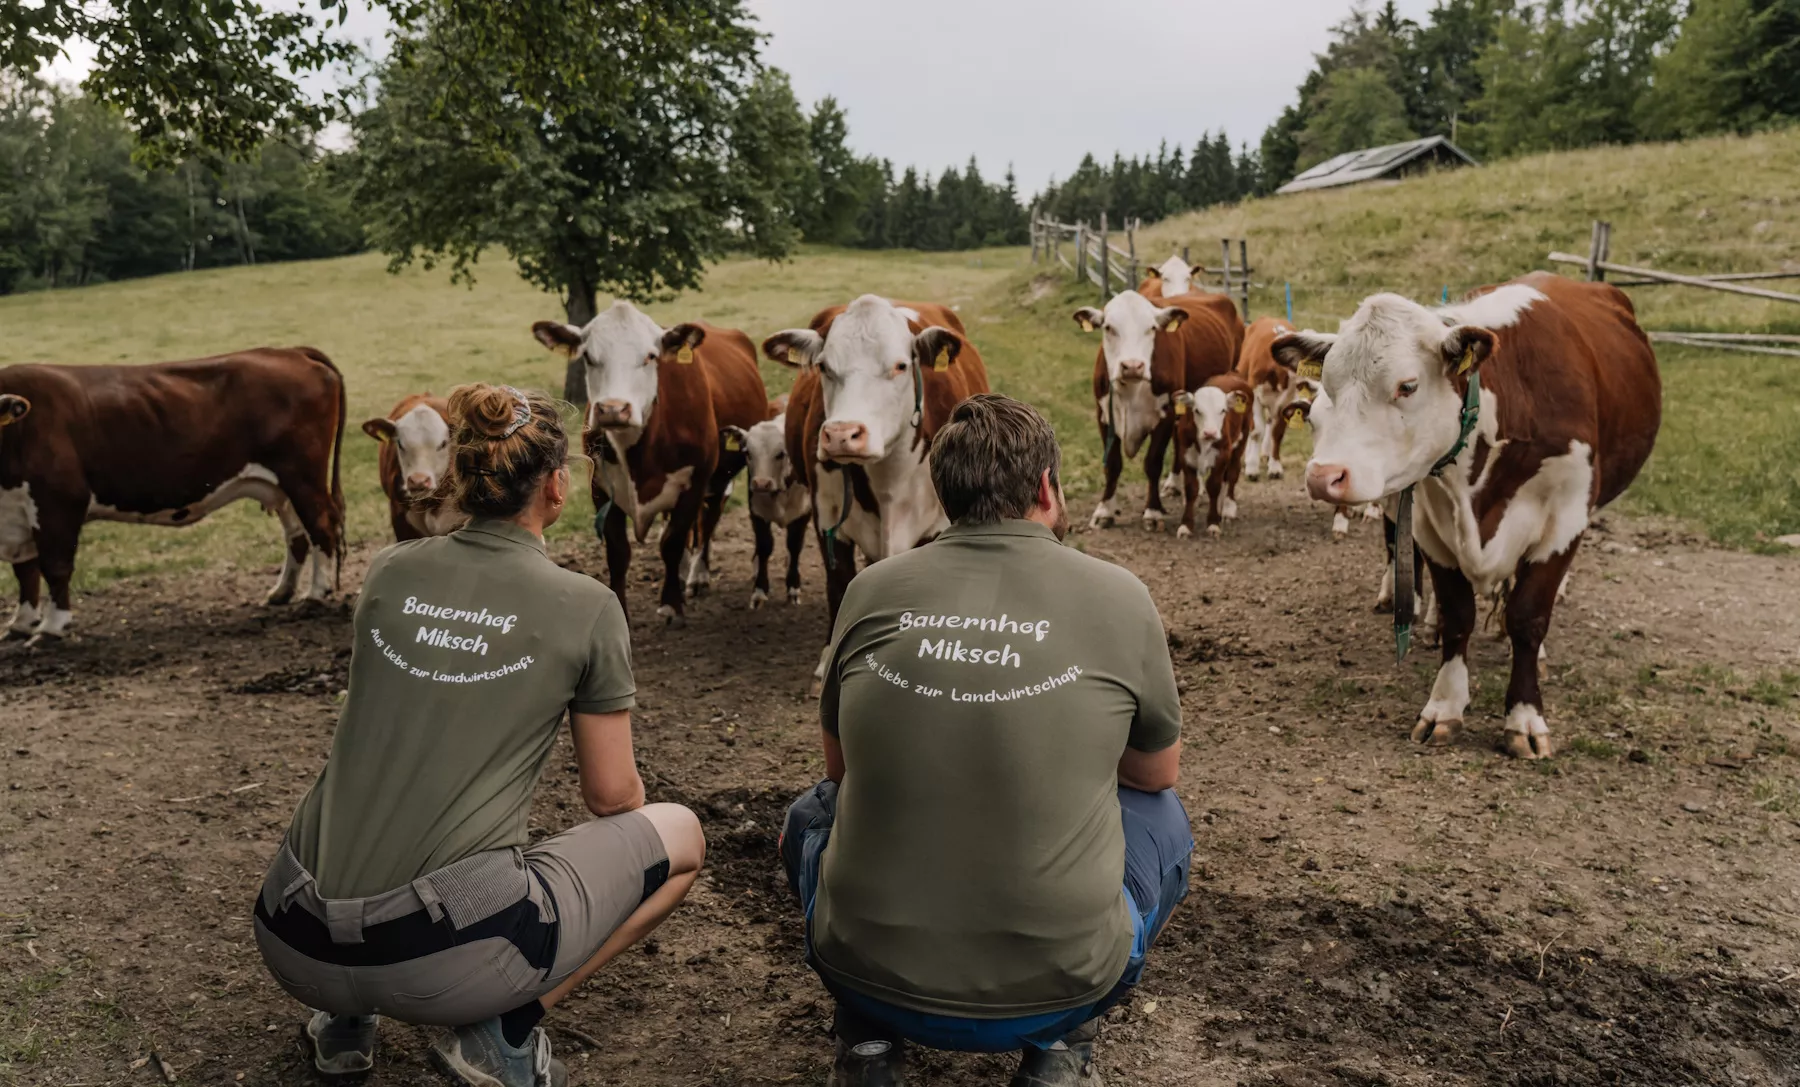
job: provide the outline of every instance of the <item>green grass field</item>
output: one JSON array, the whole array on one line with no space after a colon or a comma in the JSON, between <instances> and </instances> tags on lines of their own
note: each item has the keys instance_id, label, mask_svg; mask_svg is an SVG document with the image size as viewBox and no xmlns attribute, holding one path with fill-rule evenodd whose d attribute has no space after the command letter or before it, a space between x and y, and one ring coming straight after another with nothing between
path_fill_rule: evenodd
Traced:
<instances>
[{"instance_id":1,"label":"green grass field","mask_svg":"<svg viewBox=\"0 0 1800 1087\"><path fill-rule=\"evenodd\" d=\"M1388 288L1428 299L1544 266L1550 249L1584 252L1591 218L1614 221L1614 259L1680 270L1717 271L1770 268L1800 245L1800 204L1782 195L1800 164L1800 133L1544 156L1381 187L1265 200L1158 224L1139 237L1139 254L1159 260L1182 242L1215 261L1219 236L1248 234L1259 273L1253 312L1280 312L1282 282L1294 283L1298 321L1330 329L1367 293ZM0 363L146 361L203 355L260 344L311 344L328 352L346 374L351 399L343 465L352 541L380 541L388 532L372 443L356 425L410 393L482 378L557 390L563 365L529 336L531 321L560 315L559 303L524 284L503 259L491 259L474 289L451 286L442 273L387 274L380 256L191 273L81 289L0 298ZM1029 265L1024 249L941 254L807 249L783 265L735 259L713 268L704 289L648 310L665 323L697 317L742 328L755 339L805 321L819 308L866 291L957 305L998 389L1045 408L1064 439L1069 487L1083 491L1099 482L1090 386L1094 344L1067 317L1095 293ZM1683 518L1726 544L1746 547L1800 528L1800 360L1663 347L1666 412L1657 454L1626 500L1628 508ZM86 589L120 577L222 564L272 566L280 560L276 525L253 505L241 503L194 527L177 530L96 524L85 535L77 585ZM1666 286L1633 291L1646 327L1800 331L1800 308ZM554 535L591 531L585 492ZM789 371L764 363L771 393L788 387Z\"/></svg>"}]
</instances>

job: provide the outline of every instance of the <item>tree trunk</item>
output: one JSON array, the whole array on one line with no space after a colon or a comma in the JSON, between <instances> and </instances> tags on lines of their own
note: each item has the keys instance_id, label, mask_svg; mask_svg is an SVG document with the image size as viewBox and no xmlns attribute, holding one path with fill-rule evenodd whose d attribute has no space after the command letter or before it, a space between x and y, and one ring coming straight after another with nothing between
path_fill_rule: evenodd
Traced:
<instances>
[{"instance_id":1,"label":"tree trunk","mask_svg":"<svg viewBox=\"0 0 1800 1087\"><path fill-rule=\"evenodd\" d=\"M597 290L589 283L571 283L568 290L565 306L567 322L579 328L586 326L596 316L597 302ZM585 418L587 403L587 390L585 380L585 366L579 354L571 354L565 371L564 400L580 408Z\"/></svg>"}]
</instances>

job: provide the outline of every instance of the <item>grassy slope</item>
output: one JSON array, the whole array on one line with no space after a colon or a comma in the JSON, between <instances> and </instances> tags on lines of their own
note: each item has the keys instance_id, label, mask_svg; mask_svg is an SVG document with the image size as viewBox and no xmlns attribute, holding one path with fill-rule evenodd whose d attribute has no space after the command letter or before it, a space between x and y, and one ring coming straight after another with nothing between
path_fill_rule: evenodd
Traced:
<instances>
[{"instance_id":1,"label":"grassy slope","mask_svg":"<svg viewBox=\"0 0 1800 1087\"><path fill-rule=\"evenodd\" d=\"M1613 221L1615 258L1682 271L1752 270L1775 266L1800 246L1800 203L1785 195L1800 164L1800 132L1781 135L1544 156L1397 185L1273 199L1172 220L1144 231L1138 251L1150 258L1189 242L1197 258L1215 259L1217 237L1249 235L1262 282L1252 299L1255 313L1279 312L1282 281L1294 283L1299 321L1330 329L1367 293L1388 288L1428 298L1542 267L1550 249L1584 251L1591 218ZM349 376L351 405L344 469L354 541L386 537L385 509L375 481L375 447L355 426L410 392L482 377L555 389L561 363L530 340L528 324L560 310L496 260L473 291L448 285L441 273L386 274L379 257L175 275L79 290L0 298L0 365L33 360L107 362L195 356L256 344L309 343L328 351ZM864 291L958 304L999 389L1044 407L1064 437L1071 488L1092 487L1099 467L1088 381L1095 344L1068 320L1070 308L1092 296L1061 277L1036 282L1020 251L929 255L808 250L786 265L733 260L716 267L702 292L650 309L665 322L695 316L743 328L755 338L804 321L819 307ZM1626 501L1634 508L1689 518L1730 544L1800 530L1800 360L1663 347L1667 415L1657 455ZM172 530L96 524L87 531L79 578L83 588L130 574L224 563L277 563L276 526L251 505L239 504L190 529ZM1800 308L1678 288L1634 289L1646 327L1800 330ZM587 532L590 518L584 495L556 534ZM788 373L765 363L771 391L787 388Z\"/></svg>"}]
</instances>

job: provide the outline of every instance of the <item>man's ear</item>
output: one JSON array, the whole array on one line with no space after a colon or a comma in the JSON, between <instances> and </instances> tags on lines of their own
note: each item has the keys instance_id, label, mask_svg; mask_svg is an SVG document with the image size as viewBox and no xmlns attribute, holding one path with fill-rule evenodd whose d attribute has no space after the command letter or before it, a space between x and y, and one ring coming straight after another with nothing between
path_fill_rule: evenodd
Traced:
<instances>
[{"instance_id":1,"label":"man's ear","mask_svg":"<svg viewBox=\"0 0 1800 1087\"><path fill-rule=\"evenodd\" d=\"M678 362L688 363L693 361L693 351L702 344L705 338L705 331L700 326L690 323L683 323L669 329L663 334L660 345L660 355L674 354Z\"/></svg>"},{"instance_id":2,"label":"man's ear","mask_svg":"<svg viewBox=\"0 0 1800 1087\"><path fill-rule=\"evenodd\" d=\"M1465 376L1477 369L1492 353L1497 346L1497 336L1490 330L1474 326L1456 326L1449 330L1439 348L1452 377Z\"/></svg>"},{"instance_id":3,"label":"man's ear","mask_svg":"<svg viewBox=\"0 0 1800 1087\"><path fill-rule=\"evenodd\" d=\"M535 338L548 349L573 351L579 348L582 336L580 328L563 322L540 321L533 324L532 331Z\"/></svg>"},{"instance_id":4,"label":"man's ear","mask_svg":"<svg viewBox=\"0 0 1800 1087\"><path fill-rule=\"evenodd\" d=\"M1101 311L1093 307L1082 307L1074 312L1073 318L1084 332L1091 332L1103 323L1103 315Z\"/></svg>"},{"instance_id":5,"label":"man's ear","mask_svg":"<svg viewBox=\"0 0 1800 1087\"><path fill-rule=\"evenodd\" d=\"M1167 332L1173 332L1179 329L1188 318L1188 314L1180 308L1172 306L1159 310L1156 315L1155 322L1158 329Z\"/></svg>"},{"instance_id":6,"label":"man's ear","mask_svg":"<svg viewBox=\"0 0 1800 1087\"><path fill-rule=\"evenodd\" d=\"M31 404L29 400L22 396L15 394L0 395L0 428L22 420L31 411Z\"/></svg>"},{"instance_id":7,"label":"man's ear","mask_svg":"<svg viewBox=\"0 0 1800 1087\"><path fill-rule=\"evenodd\" d=\"M915 363L920 366L927 366L936 371L947 370L960 354L963 344L962 339L950 330L938 327L927 327L914 337L913 348Z\"/></svg>"},{"instance_id":8,"label":"man's ear","mask_svg":"<svg viewBox=\"0 0 1800 1087\"><path fill-rule=\"evenodd\" d=\"M775 334L766 339L762 345L763 354L771 360L796 368L808 368L816 363L824 343L824 338L811 329L789 329Z\"/></svg>"},{"instance_id":9,"label":"man's ear","mask_svg":"<svg viewBox=\"0 0 1800 1087\"><path fill-rule=\"evenodd\" d=\"M386 443L394 440L398 429L393 421L385 417L376 417L365 421L362 425L362 430L370 437L382 443Z\"/></svg>"},{"instance_id":10,"label":"man's ear","mask_svg":"<svg viewBox=\"0 0 1800 1087\"><path fill-rule=\"evenodd\" d=\"M1271 345L1271 354L1276 363L1289 370L1298 372L1304 377L1316 377L1331 347L1337 339L1336 335L1305 330L1287 333L1276 338Z\"/></svg>"}]
</instances>

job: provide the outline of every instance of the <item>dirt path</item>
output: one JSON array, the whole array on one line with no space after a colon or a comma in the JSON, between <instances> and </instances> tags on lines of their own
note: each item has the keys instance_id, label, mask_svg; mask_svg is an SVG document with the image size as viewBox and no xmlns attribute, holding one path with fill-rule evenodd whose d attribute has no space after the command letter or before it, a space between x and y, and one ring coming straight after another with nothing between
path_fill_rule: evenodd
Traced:
<instances>
[{"instance_id":1,"label":"dirt path","mask_svg":"<svg viewBox=\"0 0 1800 1087\"><path fill-rule=\"evenodd\" d=\"M1475 701L1460 744L1426 753L1405 739L1434 667L1429 648L1395 667L1384 618L1369 612L1381 564L1378 528L1364 524L1342 545L1291 483L1251 485L1241 520L1220 543L1153 538L1135 527L1075 535L1076 544L1138 572L1162 607L1185 692L1188 743L1182 787L1199 843L1192 895L1163 938L1143 988L1106 1026L1100 1062L1114 1084L1794 1084L1800 1071L1800 562L1711 550L1667 527L1614 518L1590 539L1549 641L1548 715L1562 755L1541 765L1496 756L1506 648L1484 638L1475 653ZM324 761L346 665L347 612L270 611L254 606L270 575L256 570L125 584L78 601L78 637L53 653L0 647L0 1081L54 1085L155 1084L155 1052L184 1083L310 1083L294 1042L299 1010L264 975L248 931L248 904L295 804ZM806 681L825 632L820 570L811 569L804 605L747 612L749 532L738 513L724 527L720 592L696 605L684 632L636 622L640 753L653 799L684 800L701 810L711 842L710 871L666 929L551 1016L601 1041L594 1053L559 1035L578 1084L681 1085L822 1084L829 1056L827 1002L799 958L799 929L776 873L772 847L785 801L822 772ZM418 1031L386 1023L378 1084L435 1083ZM567 746L553 756L533 819L547 833L582 818ZM1005 1059L923 1055L915 1084L1005 1083ZM632 601L648 617L649 567L638 566ZM564 554L573 567L599 572L596 548Z\"/></svg>"}]
</instances>

